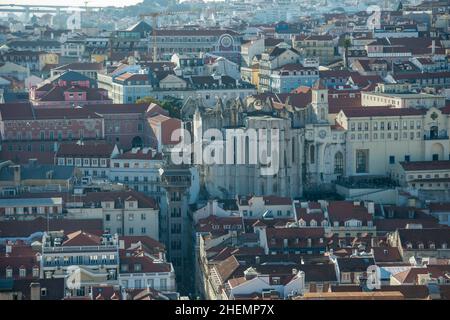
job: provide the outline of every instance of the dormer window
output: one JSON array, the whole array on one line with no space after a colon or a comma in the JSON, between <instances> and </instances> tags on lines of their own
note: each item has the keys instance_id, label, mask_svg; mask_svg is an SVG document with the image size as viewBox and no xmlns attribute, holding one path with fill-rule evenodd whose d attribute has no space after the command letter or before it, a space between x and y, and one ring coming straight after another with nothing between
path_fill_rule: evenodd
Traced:
<instances>
[{"instance_id":1,"label":"dormer window","mask_svg":"<svg viewBox=\"0 0 450 320\"><path fill-rule=\"evenodd\" d=\"M447 243L442 243L442 246L441 244L442 249L447 249Z\"/></svg>"},{"instance_id":2,"label":"dormer window","mask_svg":"<svg viewBox=\"0 0 450 320\"><path fill-rule=\"evenodd\" d=\"M26 269L23 267L22 266L19 270L19 276L22 277L26 277Z\"/></svg>"},{"instance_id":3,"label":"dormer window","mask_svg":"<svg viewBox=\"0 0 450 320\"><path fill-rule=\"evenodd\" d=\"M11 267L7 267L6 270L6 278L12 278L12 275L13 271Z\"/></svg>"},{"instance_id":4,"label":"dormer window","mask_svg":"<svg viewBox=\"0 0 450 320\"><path fill-rule=\"evenodd\" d=\"M408 242L406 245L407 249L412 249L412 243Z\"/></svg>"},{"instance_id":5,"label":"dormer window","mask_svg":"<svg viewBox=\"0 0 450 320\"><path fill-rule=\"evenodd\" d=\"M134 267L134 271L136 272L140 272L142 271L142 267L141 264L135 264Z\"/></svg>"},{"instance_id":6,"label":"dormer window","mask_svg":"<svg viewBox=\"0 0 450 320\"><path fill-rule=\"evenodd\" d=\"M310 222L310 226L312 227L316 227L317 225L317 223L313 218Z\"/></svg>"},{"instance_id":7,"label":"dormer window","mask_svg":"<svg viewBox=\"0 0 450 320\"><path fill-rule=\"evenodd\" d=\"M434 250L435 248L435 244L433 243L429 243L429 249L430 249Z\"/></svg>"},{"instance_id":8,"label":"dormer window","mask_svg":"<svg viewBox=\"0 0 450 320\"><path fill-rule=\"evenodd\" d=\"M33 267L32 272L33 277L39 277L39 268L37 267Z\"/></svg>"},{"instance_id":9,"label":"dormer window","mask_svg":"<svg viewBox=\"0 0 450 320\"><path fill-rule=\"evenodd\" d=\"M423 243L419 243L418 246L419 249L424 249L424 244Z\"/></svg>"}]
</instances>

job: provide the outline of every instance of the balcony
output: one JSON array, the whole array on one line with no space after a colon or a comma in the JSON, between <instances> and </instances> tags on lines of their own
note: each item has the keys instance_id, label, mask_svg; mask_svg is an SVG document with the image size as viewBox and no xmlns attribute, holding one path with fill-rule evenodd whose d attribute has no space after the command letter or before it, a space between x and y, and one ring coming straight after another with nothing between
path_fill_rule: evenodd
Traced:
<instances>
[{"instance_id":1,"label":"balcony","mask_svg":"<svg viewBox=\"0 0 450 320\"><path fill-rule=\"evenodd\" d=\"M448 136L447 132L442 132L438 134L431 134L429 133L424 135L424 140L448 140L449 138L449 134Z\"/></svg>"}]
</instances>

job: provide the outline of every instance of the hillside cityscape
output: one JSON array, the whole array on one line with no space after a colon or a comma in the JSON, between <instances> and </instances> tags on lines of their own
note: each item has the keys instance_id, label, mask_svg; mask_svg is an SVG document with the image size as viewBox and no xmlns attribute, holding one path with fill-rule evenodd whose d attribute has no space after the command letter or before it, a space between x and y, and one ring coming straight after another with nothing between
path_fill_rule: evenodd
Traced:
<instances>
[{"instance_id":1,"label":"hillside cityscape","mask_svg":"<svg viewBox=\"0 0 450 320\"><path fill-rule=\"evenodd\" d=\"M213 1L189 0L83 1L79 2L7 0L0 2L0 300L318 300L450 300L450 2L446 0L242 0Z\"/></svg>"}]
</instances>

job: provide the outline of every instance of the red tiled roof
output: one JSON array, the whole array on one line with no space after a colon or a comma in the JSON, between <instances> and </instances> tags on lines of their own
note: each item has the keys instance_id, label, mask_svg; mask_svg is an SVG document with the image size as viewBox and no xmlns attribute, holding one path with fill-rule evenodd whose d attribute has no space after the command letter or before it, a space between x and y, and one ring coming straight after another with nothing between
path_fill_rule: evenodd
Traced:
<instances>
[{"instance_id":1,"label":"red tiled roof","mask_svg":"<svg viewBox=\"0 0 450 320\"><path fill-rule=\"evenodd\" d=\"M122 202L131 196L137 200L139 208L158 208L157 203L154 198L148 196L142 193L131 190L121 191L99 192L90 192L83 196L78 197L73 197L67 196L65 200L66 202L70 201L74 201L76 202L81 201L86 204L93 203L99 203L103 201L114 201L117 208L123 205Z\"/></svg>"},{"instance_id":2,"label":"red tiled roof","mask_svg":"<svg viewBox=\"0 0 450 320\"><path fill-rule=\"evenodd\" d=\"M215 269L220 278L221 282L223 283L227 281L239 267L240 265L238 261L234 255L231 255L230 257L222 261L215 266Z\"/></svg>"},{"instance_id":3,"label":"red tiled roof","mask_svg":"<svg viewBox=\"0 0 450 320\"><path fill-rule=\"evenodd\" d=\"M378 219L374 220L374 224L379 232L391 232L400 229L405 228L409 224L421 224L425 228L434 228L439 227L439 223L438 223L437 219L393 219Z\"/></svg>"},{"instance_id":4,"label":"red tiled roof","mask_svg":"<svg viewBox=\"0 0 450 320\"><path fill-rule=\"evenodd\" d=\"M374 258L377 263L382 262L402 262L402 258L398 248L394 247L372 247L374 255Z\"/></svg>"},{"instance_id":5,"label":"red tiled roof","mask_svg":"<svg viewBox=\"0 0 450 320\"><path fill-rule=\"evenodd\" d=\"M450 212L450 202L446 203L430 203L429 206L431 212L437 212L441 211L446 212Z\"/></svg>"},{"instance_id":6,"label":"red tiled roof","mask_svg":"<svg viewBox=\"0 0 450 320\"><path fill-rule=\"evenodd\" d=\"M264 204L267 205L271 206L272 205L291 205L292 203L292 199L288 197L282 197L270 195L266 195L268 196L263 196Z\"/></svg>"},{"instance_id":7,"label":"red tiled roof","mask_svg":"<svg viewBox=\"0 0 450 320\"><path fill-rule=\"evenodd\" d=\"M407 250L407 243L412 243L412 250L417 250L419 244L422 243L425 249L430 249L429 244L433 243L436 248L441 248L442 244L449 244L450 240L450 228L425 228L421 229L399 229L398 231L402 246L403 246L404 250Z\"/></svg>"},{"instance_id":8,"label":"red tiled roof","mask_svg":"<svg viewBox=\"0 0 450 320\"><path fill-rule=\"evenodd\" d=\"M161 160L162 158L162 154L158 153L153 154L154 151L153 151L149 149L146 150L140 149L133 152L134 151L129 151L122 154L117 155L114 159L127 159L146 160Z\"/></svg>"},{"instance_id":9,"label":"red tiled roof","mask_svg":"<svg viewBox=\"0 0 450 320\"><path fill-rule=\"evenodd\" d=\"M278 239L295 239L302 238L300 239L313 238L319 238L324 237L325 233L324 228L316 227L318 228L269 228L266 230L267 238L269 239L273 238Z\"/></svg>"},{"instance_id":10,"label":"red tiled roof","mask_svg":"<svg viewBox=\"0 0 450 320\"><path fill-rule=\"evenodd\" d=\"M172 268L170 263L159 262L155 262L148 256L143 255L138 257L134 256L130 257L126 256L121 257L120 262L121 266L128 265L128 271L123 271L123 269L120 270L120 273L150 273L167 272L171 272ZM137 268L137 265L139 265L140 269Z\"/></svg>"},{"instance_id":11,"label":"red tiled roof","mask_svg":"<svg viewBox=\"0 0 450 320\"><path fill-rule=\"evenodd\" d=\"M86 107L86 108L99 114L122 114L126 113L141 114L146 114L149 105L145 103L143 104L106 104L90 105Z\"/></svg>"},{"instance_id":12,"label":"red tiled roof","mask_svg":"<svg viewBox=\"0 0 450 320\"><path fill-rule=\"evenodd\" d=\"M154 131L161 129L161 143L164 145L173 145L179 143L180 140L173 140L172 137L173 132L178 129L181 129L182 125L181 120L163 115L158 115L149 118L148 120Z\"/></svg>"},{"instance_id":13,"label":"red tiled roof","mask_svg":"<svg viewBox=\"0 0 450 320\"><path fill-rule=\"evenodd\" d=\"M102 63L98 63L80 62L76 62L74 63L66 64L55 68L54 70L80 70L82 71L87 70L98 71L103 69L103 67Z\"/></svg>"},{"instance_id":14,"label":"red tiled roof","mask_svg":"<svg viewBox=\"0 0 450 320\"><path fill-rule=\"evenodd\" d=\"M80 230L78 231L67 234L67 238L62 244L62 246L92 246L101 245L101 237L98 236L93 234L88 233Z\"/></svg>"},{"instance_id":15,"label":"red tiled roof","mask_svg":"<svg viewBox=\"0 0 450 320\"><path fill-rule=\"evenodd\" d=\"M426 113L426 110L413 108L399 108L383 107L371 107L351 108L347 108L343 110L344 115L349 118L364 117L386 117L399 116L418 115L422 115Z\"/></svg>"},{"instance_id":16,"label":"red tiled roof","mask_svg":"<svg viewBox=\"0 0 450 320\"><path fill-rule=\"evenodd\" d=\"M27 164L29 161L29 159L37 159L39 164L54 164L54 160L55 152L50 152L16 151L9 151L4 149L0 151L0 159L5 160L10 160L17 164Z\"/></svg>"},{"instance_id":17,"label":"red tiled roof","mask_svg":"<svg viewBox=\"0 0 450 320\"><path fill-rule=\"evenodd\" d=\"M43 232L47 230L47 219L39 217L33 220L19 221L16 220L12 221L0 221L0 237L4 238L13 237L27 237L36 232ZM49 230L63 230L66 232L73 232L81 229L87 232L101 234L103 230L103 223L102 219L50 219L48 222Z\"/></svg>"},{"instance_id":18,"label":"red tiled roof","mask_svg":"<svg viewBox=\"0 0 450 320\"><path fill-rule=\"evenodd\" d=\"M349 201L331 201L328 206L328 212L331 222L339 222L340 224L352 219L356 219L365 222L372 220L372 215L368 213L368 209L361 205L357 205L355 206L353 202Z\"/></svg>"},{"instance_id":19,"label":"red tiled roof","mask_svg":"<svg viewBox=\"0 0 450 320\"><path fill-rule=\"evenodd\" d=\"M301 108L305 108L311 101L312 97L311 90L308 91L304 93L288 93L273 95L271 98L276 109L280 109L284 107L285 104L287 104L294 107Z\"/></svg>"},{"instance_id":20,"label":"red tiled roof","mask_svg":"<svg viewBox=\"0 0 450 320\"><path fill-rule=\"evenodd\" d=\"M90 157L98 157L109 158L114 148L114 146L110 144L106 143L86 143L82 145L75 143L64 143L60 145L60 146L56 154L57 157L77 156Z\"/></svg>"},{"instance_id":21,"label":"red tiled roof","mask_svg":"<svg viewBox=\"0 0 450 320\"><path fill-rule=\"evenodd\" d=\"M34 114L35 112L35 119L81 119L94 118L98 119L102 118L102 116L92 111L87 108L53 108L49 109L35 109Z\"/></svg>"},{"instance_id":22,"label":"red tiled roof","mask_svg":"<svg viewBox=\"0 0 450 320\"><path fill-rule=\"evenodd\" d=\"M440 161L422 161L404 162L400 162L400 164L406 172L407 171L411 171L432 170L430 171L439 170L450 170L450 160L442 160Z\"/></svg>"},{"instance_id":23,"label":"red tiled roof","mask_svg":"<svg viewBox=\"0 0 450 320\"><path fill-rule=\"evenodd\" d=\"M31 120L54 119L72 119L101 118L101 116L91 111L86 108L62 108L40 109L36 109L29 103L21 103L19 104L15 103L11 104L7 103L8 104L0 104L0 110L1 118L4 120Z\"/></svg>"},{"instance_id":24,"label":"red tiled roof","mask_svg":"<svg viewBox=\"0 0 450 320\"><path fill-rule=\"evenodd\" d=\"M236 31L221 29L198 29L194 30L188 29L160 29L156 30L156 35L159 36L219 36L224 34L237 35L239 34L235 32Z\"/></svg>"},{"instance_id":25,"label":"red tiled roof","mask_svg":"<svg viewBox=\"0 0 450 320\"><path fill-rule=\"evenodd\" d=\"M34 267L39 268L39 263L35 254L30 255L26 256L9 256L1 253L0 258L0 278L5 279L6 277L6 269L9 268L12 270L13 279L27 279L40 278L38 277L34 277L32 272ZM26 273L25 277L20 277L20 269L25 269Z\"/></svg>"}]
</instances>

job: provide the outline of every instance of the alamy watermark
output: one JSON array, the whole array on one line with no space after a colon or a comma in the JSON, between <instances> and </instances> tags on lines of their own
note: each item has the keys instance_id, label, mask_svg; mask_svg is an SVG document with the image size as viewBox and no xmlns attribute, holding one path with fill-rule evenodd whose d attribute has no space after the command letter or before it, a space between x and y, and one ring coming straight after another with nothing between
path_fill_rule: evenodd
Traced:
<instances>
[{"instance_id":1,"label":"alamy watermark","mask_svg":"<svg viewBox=\"0 0 450 320\"><path fill-rule=\"evenodd\" d=\"M171 140L180 142L172 149L171 156L172 163L179 165L183 164L210 165L255 165L260 167L260 174L265 176L278 174L279 166L280 149L279 145L280 137L279 129L274 128L270 129L239 129L225 129L225 138L221 130L215 129L209 129L200 134L194 135L194 141L192 141L190 132L184 129L177 129L172 133Z\"/></svg>"},{"instance_id":2,"label":"alamy watermark","mask_svg":"<svg viewBox=\"0 0 450 320\"><path fill-rule=\"evenodd\" d=\"M66 285L67 289L74 290L80 289L81 285L81 270L79 266L72 265L67 268L67 272Z\"/></svg>"},{"instance_id":3,"label":"alamy watermark","mask_svg":"<svg viewBox=\"0 0 450 320\"><path fill-rule=\"evenodd\" d=\"M372 265L367 268L367 280L366 285L369 290L377 290L381 289L381 270L378 266L374 265Z\"/></svg>"}]
</instances>

